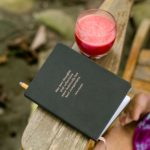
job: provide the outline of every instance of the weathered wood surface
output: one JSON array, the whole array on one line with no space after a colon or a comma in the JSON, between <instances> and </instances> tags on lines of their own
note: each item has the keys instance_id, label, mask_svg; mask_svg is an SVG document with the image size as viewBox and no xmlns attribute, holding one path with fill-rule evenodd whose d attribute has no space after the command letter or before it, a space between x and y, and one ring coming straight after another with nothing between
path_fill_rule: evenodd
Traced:
<instances>
[{"instance_id":1,"label":"weathered wood surface","mask_svg":"<svg viewBox=\"0 0 150 150\"><path fill-rule=\"evenodd\" d=\"M150 92L150 82L149 82L143 80L139 80L133 79L131 83L134 88L136 92L143 92L141 91L146 92Z\"/></svg>"},{"instance_id":2,"label":"weathered wood surface","mask_svg":"<svg viewBox=\"0 0 150 150\"><path fill-rule=\"evenodd\" d=\"M74 129L63 123L57 118L38 107L34 113L33 113L25 130L22 139L22 148L25 150L82 150L87 149L87 147L88 139L82 135ZM110 54L103 58L99 60L96 60L95 62L105 67L111 71L115 73L117 73L119 66L123 49L123 47L125 36L130 11L133 1L134 0L105 0L101 7L102 9L107 10L113 14L114 15L117 22L118 33L117 36L115 43ZM74 44L73 48L78 51L76 44Z\"/></svg>"},{"instance_id":3,"label":"weathered wood surface","mask_svg":"<svg viewBox=\"0 0 150 150\"><path fill-rule=\"evenodd\" d=\"M129 81L131 81L133 73L135 69L135 67L137 63L138 58L140 53L140 49L141 50L146 38L147 38L148 33L149 35L150 20L146 19L143 21L142 22L138 30L136 35L135 36L131 49L129 57L127 61L127 62L124 73L123 78Z\"/></svg>"},{"instance_id":4,"label":"weathered wood surface","mask_svg":"<svg viewBox=\"0 0 150 150\"><path fill-rule=\"evenodd\" d=\"M149 65L150 67L150 49L143 49L140 54L138 63L141 65Z\"/></svg>"},{"instance_id":5,"label":"weathered wood surface","mask_svg":"<svg viewBox=\"0 0 150 150\"><path fill-rule=\"evenodd\" d=\"M145 66L139 65L138 65L135 70L133 77L135 79L143 80L149 82L150 82L150 66L147 66L143 65Z\"/></svg>"}]
</instances>

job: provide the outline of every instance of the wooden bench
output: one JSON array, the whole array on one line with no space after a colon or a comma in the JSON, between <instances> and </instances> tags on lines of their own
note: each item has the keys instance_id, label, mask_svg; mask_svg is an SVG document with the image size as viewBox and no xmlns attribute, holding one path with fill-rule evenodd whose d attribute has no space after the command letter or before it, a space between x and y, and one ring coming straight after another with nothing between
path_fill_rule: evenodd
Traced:
<instances>
[{"instance_id":1,"label":"wooden bench","mask_svg":"<svg viewBox=\"0 0 150 150\"><path fill-rule=\"evenodd\" d=\"M150 49L145 49L143 48L144 44L147 40L148 39L149 41L150 31L150 20L148 19L144 19L146 20L143 20L135 36L131 49L129 57L127 61L127 62L124 73L123 78L131 82L132 86L136 92L142 91L149 92L150 92Z\"/></svg>"},{"instance_id":2,"label":"wooden bench","mask_svg":"<svg viewBox=\"0 0 150 150\"><path fill-rule=\"evenodd\" d=\"M134 93L138 91L150 92L150 49L143 49L145 41L149 42L150 38L149 35L150 24L150 20L146 19L141 23L141 24L135 36L129 55L125 69L123 76L123 78L131 82L134 90L131 91L134 92L129 94L136 94ZM133 150L133 141L134 131L137 124L137 122L133 122L125 126L121 126L119 120L117 119L114 123L113 125L104 136L106 137L107 150ZM102 144L102 142L99 142L96 147L100 149L99 150L103 149Z\"/></svg>"},{"instance_id":3,"label":"wooden bench","mask_svg":"<svg viewBox=\"0 0 150 150\"><path fill-rule=\"evenodd\" d=\"M94 142L93 142L74 129L64 123L49 113L48 113L39 107L38 107L32 115L26 128L23 134L22 141L22 148L25 150L81 150L90 149L91 145L92 147ZM114 16L117 22L117 37L114 45L110 54L103 58L95 61L98 64L117 74L119 68L121 57L123 50L123 46L125 38L126 30L128 22L131 7L133 3L133 0L105 0L103 4L102 4L100 8L108 11L112 13ZM74 50L79 51L79 50L76 44L74 44L73 47Z\"/></svg>"}]
</instances>

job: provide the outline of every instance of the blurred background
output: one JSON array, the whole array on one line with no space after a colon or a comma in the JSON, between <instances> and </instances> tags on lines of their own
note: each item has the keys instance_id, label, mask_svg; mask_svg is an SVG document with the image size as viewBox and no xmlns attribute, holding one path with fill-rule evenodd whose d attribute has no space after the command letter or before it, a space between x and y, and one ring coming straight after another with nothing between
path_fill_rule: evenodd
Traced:
<instances>
[{"instance_id":1,"label":"blurred background","mask_svg":"<svg viewBox=\"0 0 150 150\"><path fill-rule=\"evenodd\" d=\"M0 0L0 150L19 150L20 146L22 133L27 123L32 110L34 109L31 104L28 100L24 98L23 94L23 90L19 86L19 82L22 81L29 83L54 46L59 41L70 46L73 44L74 39L73 35L76 18L81 11L85 9L98 8L103 1L104 0L34 0ZM136 0L132 9L130 22L129 23L126 37L124 52L119 73L120 77L121 76L125 65L134 36L139 25L144 18L150 18L150 0ZM150 43L147 43L145 47L150 48Z\"/></svg>"}]
</instances>

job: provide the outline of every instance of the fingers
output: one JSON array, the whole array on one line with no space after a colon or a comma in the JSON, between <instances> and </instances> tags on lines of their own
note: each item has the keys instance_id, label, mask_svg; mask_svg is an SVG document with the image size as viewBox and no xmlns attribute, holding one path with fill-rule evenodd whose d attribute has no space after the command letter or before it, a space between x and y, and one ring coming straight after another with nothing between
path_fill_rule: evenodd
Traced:
<instances>
[{"instance_id":1,"label":"fingers","mask_svg":"<svg viewBox=\"0 0 150 150\"><path fill-rule=\"evenodd\" d=\"M122 126L123 124L123 126L130 123L131 121L132 123L132 119L129 114L130 113L128 113L124 114L124 115L120 117L120 122Z\"/></svg>"},{"instance_id":2,"label":"fingers","mask_svg":"<svg viewBox=\"0 0 150 150\"><path fill-rule=\"evenodd\" d=\"M134 121L138 121L140 117L142 111L141 108L136 107L134 108L132 109L134 110L131 110L127 113L126 114L124 118L124 119L121 124L124 125L126 125Z\"/></svg>"},{"instance_id":3,"label":"fingers","mask_svg":"<svg viewBox=\"0 0 150 150\"><path fill-rule=\"evenodd\" d=\"M103 141L99 141L96 145L94 149L95 150L106 150L106 147Z\"/></svg>"},{"instance_id":4,"label":"fingers","mask_svg":"<svg viewBox=\"0 0 150 150\"><path fill-rule=\"evenodd\" d=\"M150 105L150 95L143 93L136 95L133 99L129 105L126 109L123 115L122 114L120 118L120 122L123 126L124 125L131 123L133 121L138 121L141 116L141 115L145 114L149 111Z\"/></svg>"}]
</instances>

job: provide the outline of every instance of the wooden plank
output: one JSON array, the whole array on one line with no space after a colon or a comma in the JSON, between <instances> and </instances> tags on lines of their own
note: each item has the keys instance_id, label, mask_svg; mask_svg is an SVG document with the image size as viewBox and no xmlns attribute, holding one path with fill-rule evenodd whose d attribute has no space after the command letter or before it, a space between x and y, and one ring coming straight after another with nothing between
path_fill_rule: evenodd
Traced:
<instances>
[{"instance_id":1,"label":"wooden plank","mask_svg":"<svg viewBox=\"0 0 150 150\"><path fill-rule=\"evenodd\" d=\"M50 114L48 114L43 110L39 107L38 107L30 119L30 120L24 132L22 139L22 146L24 150L76 150L80 150L87 149L88 145L93 142L88 143L88 139L70 127L63 123L61 121ZM129 15L133 0L105 0L101 8L107 10L112 13L115 17L117 21L118 31L117 38L115 43L110 54L100 60L98 60L95 62L101 65L102 65L111 71L115 73L117 73L119 67L125 36ZM73 48L78 51L78 48L76 44L74 44Z\"/></svg>"},{"instance_id":2,"label":"wooden plank","mask_svg":"<svg viewBox=\"0 0 150 150\"><path fill-rule=\"evenodd\" d=\"M150 66L150 49L143 49L140 54L138 63L141 65L146 65Z\"/></svg>"},{"instance_id":3,"label":"wooden plank","mask_svg":"<svg viewBox=\"0 0 150 150\"><path fill-rule=\"evenodd\" d=\"M147 36L149 32L150 22L150 20L146 19L143 21L142 22L135 36L131 49L129 57L127 61L127 62L123 76L123 78L129 81L131 81L134 70L137 63L137 58L138 60L139 53Z\"/></svg>"},{"instance_id":4,"label":"wooden plank","mask_svg":"<svg viewBox=\"0 0 150 150\"><path fill-rule=\"evenodd\" d=\"M135 79L137 79L145 81L149 81L150 83L150 66L148 66L138 65L135 70L133 77Z\"/></svg>"},{"instance_id":5,"label":"wooden plank","mask_svg":"<svg viewBox=\"0 0 150 150\"><path fill-rule=\"evenodd\" d=\"M145 91L150 92L150 82L148 82L146 81L133 79L131 83L136 92L140 92Z\"/></svg>"}]
</instances>

